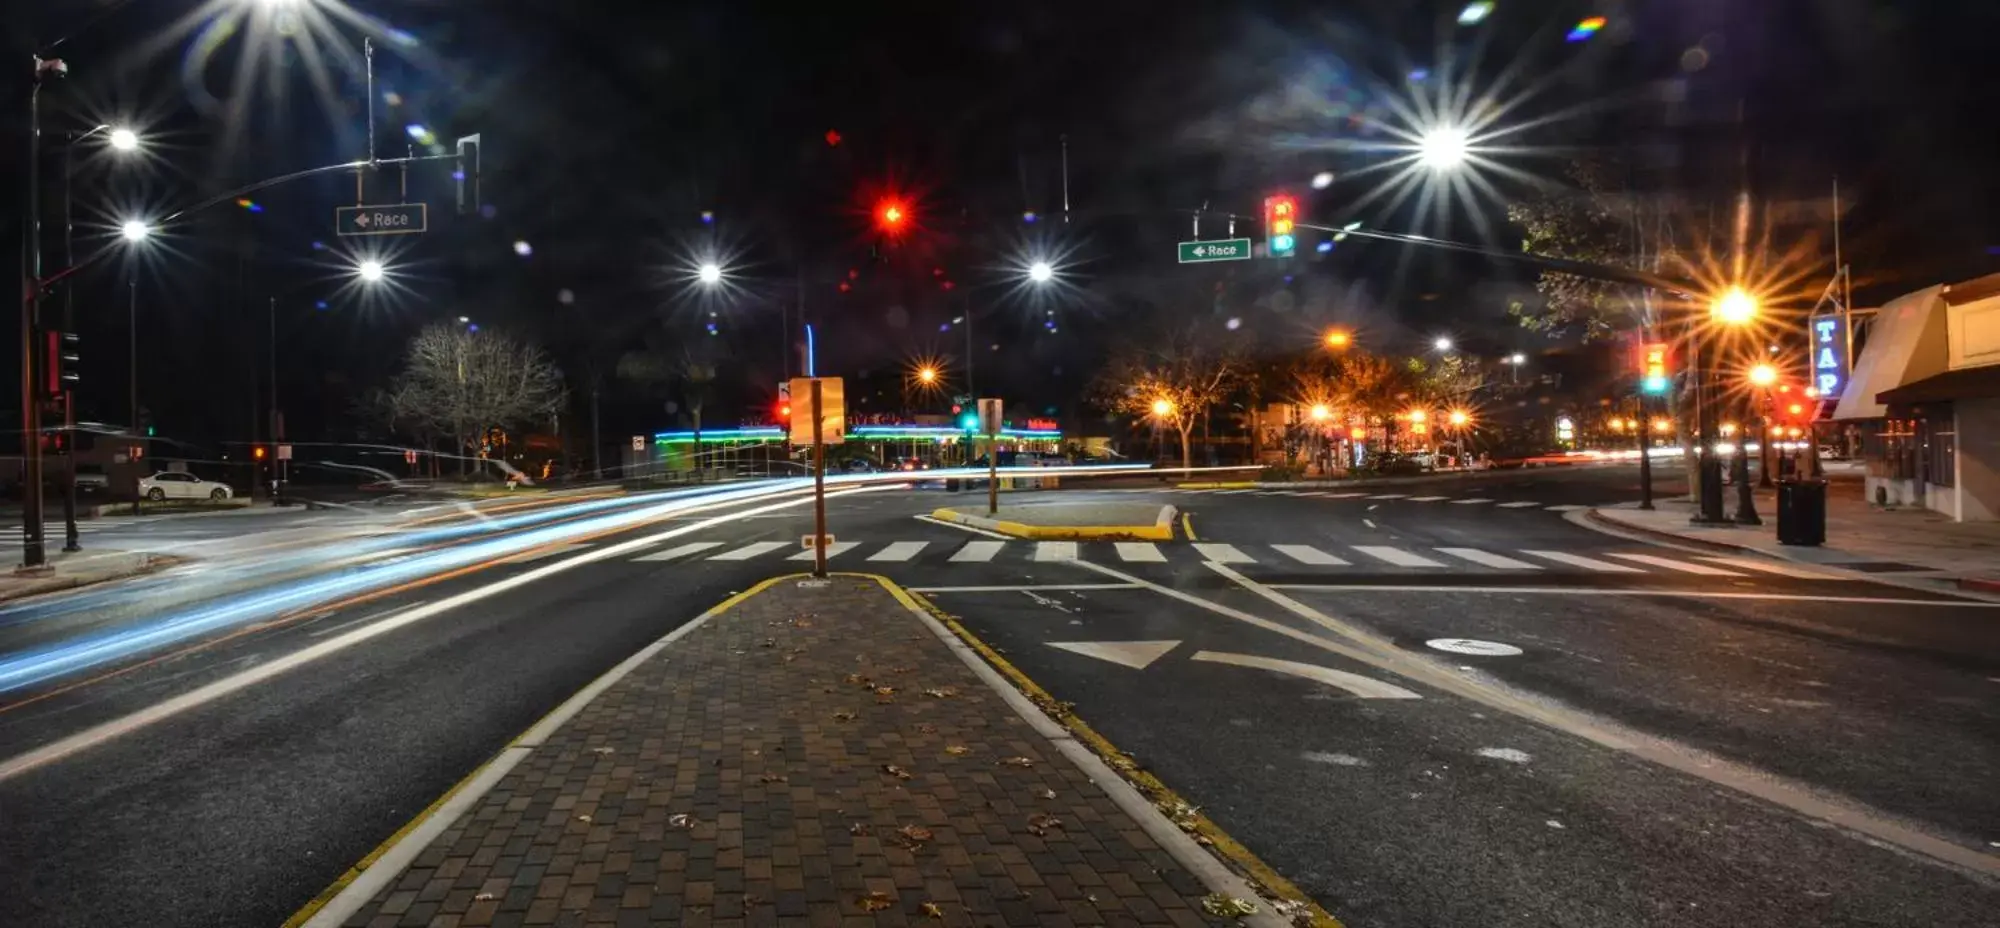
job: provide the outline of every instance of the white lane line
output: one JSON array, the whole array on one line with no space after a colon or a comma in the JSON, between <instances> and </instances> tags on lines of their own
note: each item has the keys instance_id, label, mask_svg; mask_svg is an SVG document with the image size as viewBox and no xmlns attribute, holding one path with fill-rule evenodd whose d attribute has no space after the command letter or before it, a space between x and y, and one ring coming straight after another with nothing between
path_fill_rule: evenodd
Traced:
<instances>
[{"instance_id":1,"label":"white lane line","mask_svg":"<svg viewBox=\"0 0 2000 928\"><path fill-rule=\"evenodd\" d=\"M1378 584L1300 582L1267 584L1272 589L1304 591L1422 593L1435 594L1520 594L1592 596L1620 596L1820 603L1892 605L2000 609L2000 602L1948 599L1939 600L1827 595L1760 593L1696 589L1613 589L1577 587L1396 585Z\"/></svg>"},{"instance_id":2,"label":"white lane line","mask_svg":"<svg viewBox=\"0 0 2000 928\"><path fill-rule=\"evenodd\" d=\"M1371 500L1392 500L1405 498L1406 494L1389 493L1391 494L1382 494L1367 496L1366 499Z\"/></svg>"},{"instance_id":3,"label":"white lane line","mask_svg":"<svg viewBox=\"0 0 2000 928\"><path fill-rule=\"evenodd\" d=\"M1237 495L1254 493L1258 493L1262 491L1250 489L1235 489L1229 490L1214 491L1219 495Z\"/></svg>"},{"instance_id":4,"label":"white lane line","mask_svg":"<svg viewBox=\"0 0 2000 928\"><path fill-rule=\"evenodd\" d=\"M1126 562L1164 563L1167 559L1156 544L1148 542L1117 542L1114 546L1119 559Z\"/></svg>"},{"instance_id":5,"label":"white lane line","mask_svg":"<svg viewBox=\"0 0 2000 928\"><path fill-rule=\"evenodd\" d=\"M1473 548L1449 547L1439 547L1434 550L1485 566L1504 569L1525 570L1538 570L1542 569L1539 565Z\"/></svg>"},{"instance_id":6,"label":"white lane line","mask_svg":"<svg viewBox=\"0 0 2000 928\"><path fill-rule=\"evenodd\" d=\"M869 556L866 560L873 562L901 562L910 560L920 553L927 546L929 542L896 542L889 545Z\"/></svg>"},{"instance_id":7,"label":"white lane line","mask_svg":"<svg viewBox=\"0 0 2000 928\"><path fill-rule=\"evenodd\" d=\"M1334 499L1344 499L1364 497L1368 494L1359 492L1348 492L1346 493L1333 493L1327 494L1327 498Z\"/></svg>"},{"instance_id":8,"label":"white lane line","mask_svg":"<svg viewBox=\"0 0 2000 928\"><path fill-rule=\"evenodd\" d=\"M1544 550L1524 550L1522 553L1593 571L1605 573L1644 573L1641 569L1585 556L1558 551Z\"/></svg>"},{"instance_id":9,"label":"white lane line","mask_svg":"<svg viewBox=\"0 0 2000 928\"><path fill-rule=\"evenodd\" d=\"M1364 676L1317 665L1244 654L1224 652L1198 651L1189 660L1238 666L1285 674L1332 686L1364 699L1421 699L1418 694L1407 689Z\"/></svg>"},{"instance_id":10,"label":"white lane line","mask_svg":"<svg viewBox=\"0 0 2000 928\"><path fill-rule=\"evenodd\" d=\"M1042 541L1035 544L1033 560L1040 562L1075 561L1079 558L1077 541Z\"/></svg>"},{"instance_id":11,"label":"white lane line","mask_svg":"<svg viewBox=\"0 0 2000 928\"><path fill-rule=\"evenodd\" d=\"M719 547L725 543L721 542L706 541L708 542L694 542L677 546L669 549L632 558L633 561L650 562L667 561Z\"/></svg>"},{"instance_id":12,"label":"white lane line","mask_svg":"<svg viewBox=\"0 0 2000 928\"><path fill-rule=\"evenodd\" d=\"M663 541L726 524L745 515L810 504L814 498L809 495L721 516L626 542L605 546L401 612L115 719L104 722L0 762L0 783L38 768L222 698L387 633L443 613L508 592L589 563L619 557L657 545ZM744 499L733 499L696 506L719 507L742 504ZM875 486L845 491L839 495L875 491Z\"/></svg>"},{"instance_id":13,"label":"white lane line","mask_svg":"<svg viewBox=\"0 0 2000 928\"><path fill-rule=\"evenodd\" d=\"M764 541L751 543L736 549L712 556L708 560L731 561L737 561L746 560L781 549L789 547L787 542Z\"/></svg>"},{"instance_id":14,"label":"white lane line","mask_svg":"<svg viewBox=\"0 0 2000 928\"><path fill-rule=\"evenodd\" d=\"M1397 548L1385 546L1353 546L1355 550L1396 566L1409 567L1445 567L1443 563Z\"/></svg>"},{"instance_id":15,"label":"white lane line","mask_svg":"<svg viewBox=\"0 0 2000 928\"><path fill-rule=\"evenodd\" d=\"M1308 491L1297 494L1303 496L1317 498L1327 498L1333 496L1330 492L1324 491Z\"/></svg>"},{"instance_id":16,"label":"white lane line","mask_svg":"<svg viewBox=\"0 0 2000 928\"><path fill-rule=\"evenodd\" d=\"M1799 579L1824 580L1845 579L1838 576L1783 562L1768 561L1745 557L1718 556L1701 555L1697 559L1727 566Z\"/></svg>"},{"instance_id":17,"label":"white lane line","mask_svg":"<svg viewBox=\"0 0 2000 928\"><path fill-rule=\"evenodd\" d=\"M1405 501L1412 502L1429 502L1445 500L1450 498L1445 496L1419 496L1415 497L1410 497Z\"/></svg>"},{"instance_id":18,"label":"white lane line","mask_svg":"<svg viewBox=\"0 0 2000 928\"><path fill-rule=\"evenodd\" d=\"M958 523L937 519L928 515L916 515L917 520L991 538L1002 539L1009 539L1013 537L1005 534Z\"/></svg>"},{"instance_id":19,"label":"white lane line","mask_svg":"<svg viewBox=\"0 0 2000 928\"><path fill-rule=\"evenodd\" d=\"M1745 574L1705 565L1680 561L1655 555L1608 552L1609 556L1676 571L1703 576L1741 577Z\"/></svg>"},{"instance_id":20,"label":"white lane line","mask_svg":"<svg viewBox=\"0 0 2000 928\"><path fill-rule=\"evenodd\" d=\"M859 546L860 542L848 542L836 541L826 547L826 557L830 560L842 554ZM791 556L786 560L797 561L811 561L815 559L815 551L809 547Z\"/></svg>"},{"instance_id":21,"label":"white lane line","mask_svg":"<svg viewBox=\"0 0 2000 928\"><path fill-rule=\"evenodd\" d=\"M1195 543L1191 546L1208 561L1229 564L1255 564L1256 560L1230 544L1211 543Z\"/></svg>"},{"instance_id":22,"label":"white lane line","mask_svg":"<svg viewBox=\"0 0 2000 928\"><path fill-rule=\"evenodd\" d=\"M1303 564L1319 566L1338 566L1349 565L1348 561L1308 545L1282 544L1272 544L1273 549Z\"/></svg>"},{"instance_id":23,"label":"white lane line","mask_svg":"<svg viewBox=\"0 0 2000 928\"><path fill-rule=\"evenodd\" d=\"M1555 512L1567 512L1584 510L1592 507L1580 505L1566 504L1561 505L1553 505L1544 507L1546 511Z\"/></svg>"},{"instance_id":24,"label":"white lane line","mask_svg":"<svg viewBox=\"0 0 2000 928\"><path fill-rule=\"evenodd\" d=\"M940 593L1039 592L1059 592L1140 589L1139 585L1126 583L1079 583L1075 584L946 586L934 587L911 587L909 591L924 594Z\"/></svg>"},{"instance_id":25,"label":"white lane line","mask_svg":"<svg viewBox=\"0 0 2000 928\"><path fill-rule=\"evenodd\" d=\"M1507 508L1512 509L1521 508L1536 507L1542 504L1532 501L1513 501L1497 504L1495 508Z\"/></svg>"},{"instance_id":26,"label":"white lane line","mask_svg":"<svg viewBox=\"0 0 2000 928\"><path fill-rule=\"evenodd\" d=\"M989 562L1006 546L1006 542L992 541L969 541L948 559L952 562Z\"/></svg>"},{"instance_id":27,"label":"white lane line","mask_svg":"<svg viewBox=\"0 0 2000 928\"><path fill-rule=\"evenodd\" d=\"M307 633L309 637L316 638L390 616L420 604L395 607L370 613L361 617L319 628L317 627Z\"/></svg>"},{"instance_id":28,"label":"white lane line","mask_svg":"<svg viewBox=\"0 0 2000 928\"><path fill-rule=\"evenodd\" d=\"M1450 504L1461 505L1469 505L1490 503L1494 500L1486 498L1468 498L1452 500Z\"/></svg>"},{"instance_id":29,"label":"white lane line","mask_svg":"<svg viewBox=\"0 0 2000 928\"><path fill-rule=\"evenodd\" d=\"M510 556L497 559L500 563L514 564L530 563L552 557L573 552L584 547L588 547L588 543L566 543L551 546L537 550L531 550Z\"/></svg>"}]
</instances>

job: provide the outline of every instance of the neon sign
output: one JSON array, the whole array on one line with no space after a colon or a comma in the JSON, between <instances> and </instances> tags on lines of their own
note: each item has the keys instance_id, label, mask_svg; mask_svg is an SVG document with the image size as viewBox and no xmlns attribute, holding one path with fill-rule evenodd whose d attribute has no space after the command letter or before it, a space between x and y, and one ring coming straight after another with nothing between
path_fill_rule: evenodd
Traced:
<instances>
[{"instance_id":1,"label":"neon sign","mask_svg":"<svg viewBox=\"0 0 2000 928\"><path fill-rule=\"evenodd\" d=\"M1847 344L1844 317L1828 315L1811 318L1809 328L1814 384L1820 395L1837 397L1844 383L1847 370Z\"/></svg>"}]
</instances>

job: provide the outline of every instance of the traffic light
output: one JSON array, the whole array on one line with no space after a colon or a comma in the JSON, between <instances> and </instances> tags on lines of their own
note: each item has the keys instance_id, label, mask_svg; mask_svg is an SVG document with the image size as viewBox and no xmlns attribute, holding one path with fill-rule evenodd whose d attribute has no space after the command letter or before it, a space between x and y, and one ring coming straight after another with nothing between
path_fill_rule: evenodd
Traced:
<instances>
[{"instance_id":1,"label":"traffic light","mask_svg":"<svg viewBox=\"0 0 2000 928\"><path fill-rule=\"evenodd\" d=\"M55 331L44 332L46 340L46 352L44 360L45 395L50 399L61 397L80 380L78 347L79 339L76 333Z\"/></svg>"},{"instance_id":2,"label":"traffic light","mask_svg":"<svg viewBox=\"0 0 2000 928\"><path fill-rule=\"evenodd\" d=\"M969 411L962 414L957 422L963 431L970 432L976 432L980 425L978 413Z\"/></svg>"},{"instance_id":3,"label":"traffic light","mask_svg":"<svg viewBox=\"0 0 2000 928\"><path fill-rule=\"evenodd\" d=\"M264 460L267 454L267 449L261 445L253 446L252 453L253 460L258 461Z\"/></svg>"},{"instance_id":4,"label":"traffic light","mask_svg":"<svg viewBox=\"0 0 2000 928\"><path fill-rule=\"evenodd\" d=\"M1659 395L1668 392L1670 381L1667 372L1668 346L1663 343L1651 343L1644 346L1643 367L1643 374L1640 386L1643 392L1650 395Z\"/></svg>"},{"instance_id":5,"label":"traffic light","mask_svg":"<svg viewBox=\"0 0 2000 928\"><path fill-rule=\"evenodd\" d=\"M876 222L879 230L888 235L898 235L908 227L913 217L909 205L899 198L886 198L879 202L875 211Z\"/></svg>"},{"instance_id":6,"label":"traffic light","mask_svg":"<svg viewBox=\"0 0 2000 928\"><path fill-rule=\"evenodd\" d=\"M1296 199L1289 195L1282 194L1266 197L1264 205L1264 221L1267 237L1267 254L1271 257L1289 257L1294 255L1296 247L1295 227L1298 216L1298 207Z\"/></svg>"}]
</instances>

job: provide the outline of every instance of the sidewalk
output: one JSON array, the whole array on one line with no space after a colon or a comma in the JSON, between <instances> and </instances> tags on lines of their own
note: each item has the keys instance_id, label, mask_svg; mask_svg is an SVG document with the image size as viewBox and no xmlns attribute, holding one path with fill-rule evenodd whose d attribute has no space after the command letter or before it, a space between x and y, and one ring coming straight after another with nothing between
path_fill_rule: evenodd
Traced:
<instances>
[{"instance_id":1,"label":"sidewalk","mask_svg":"<svg viewBox=\"0 0 2000 928\"><path fill-rule=\"evenodd\" d=\"M1010 501L1003 498L996 518L985 517L985 503L934 510L932 518L1014 537L1047 540L1171 540L1174 521L1178 512L1175 507L1142 502L1037 500L1032 502Z\"/></svg>"},{"instance_id":2,"label":"sidewalk","mask_svg":"<svg viewBox=\"0 0 2000 928\"><path fill-rule=\"evenodd\" d=\"M1862 500L1858 484L1842 482L1829 485L1826 545L1815 547L1778 545L1776 538L1776 501L1774 492L1757 493L1754 501L1763 526L1699 526L1688 523L1694 507L1684 498L1657 500L1657 510L1644 511L1624 506L1590 510L1589 517L1602 523L1678 539L1754 551L1789 560L1851 570L1877 578L1931 581L2000 593L2000 523L1957 523L1938 513L1912 508L1881 509ZM1725 514L1735 513L1735 489L1725 492Z\"/></svg>"},{"instance_id":3,"label":"sidewalk","mask_svg":"<svg viewBox=\"0 0 2000 928\"><path fill-rule=\"evenodd\" d=\"M25 571L18 568L0 574L0 602L140 575L164 568L178 562L177 558L157 553L101 550L70 554L59 551L61 540L57 538L48 550L48 569L36 571Z\"/></svg>"},{"instance_id":4,"label":"sidewalk","mask_svg":"<svg viewBox=\"0 0 2000 928\"><path fill-rule=\"evenodd\" d=\"M1121 778L1000 678L907 594L871 577L837 575L817 588L779 577L726 602L639 653L546 717L287 923L313 926L660 925L1220 925L1236 923L1241 903L1256 906L1247 923L1276 926L1287 922Z\"/></svg>"}]
</instances>

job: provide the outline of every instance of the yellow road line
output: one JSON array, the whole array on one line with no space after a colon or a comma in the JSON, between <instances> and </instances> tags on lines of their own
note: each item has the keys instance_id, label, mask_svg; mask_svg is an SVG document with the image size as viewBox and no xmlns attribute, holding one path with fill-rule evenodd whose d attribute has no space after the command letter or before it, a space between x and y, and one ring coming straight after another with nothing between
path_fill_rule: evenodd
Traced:
<instances>
[{"instance_id":1,"label":"yellow road line","mask_svg":"<svg viewBox=\"0 0 2000 928\"><path fill-rule=\"evenodd\" d=\"M1182 523L1183 533L1188 541L1199 541L1192 527L1190 514L1182 512Z\"/></svg>"},{"instance_id":2,"label":"yellow road line","mask_svg":"<svg viewBox=\"0 0 2000 928\"><path fill-rule=\"evenodd\" d=\"M841 574L873 579L884 586L901 604L924 610L953 632L1047 714L1143 794L1162 813L1209 848L1272 898L1303 907L1309 928L1343 928L1340 922L1310 897L1150 773L1138 767L1136 763L1054 697L956 619L920 595L908 592L887 578L868 574Z\"/></svg>"}]
</instances>

